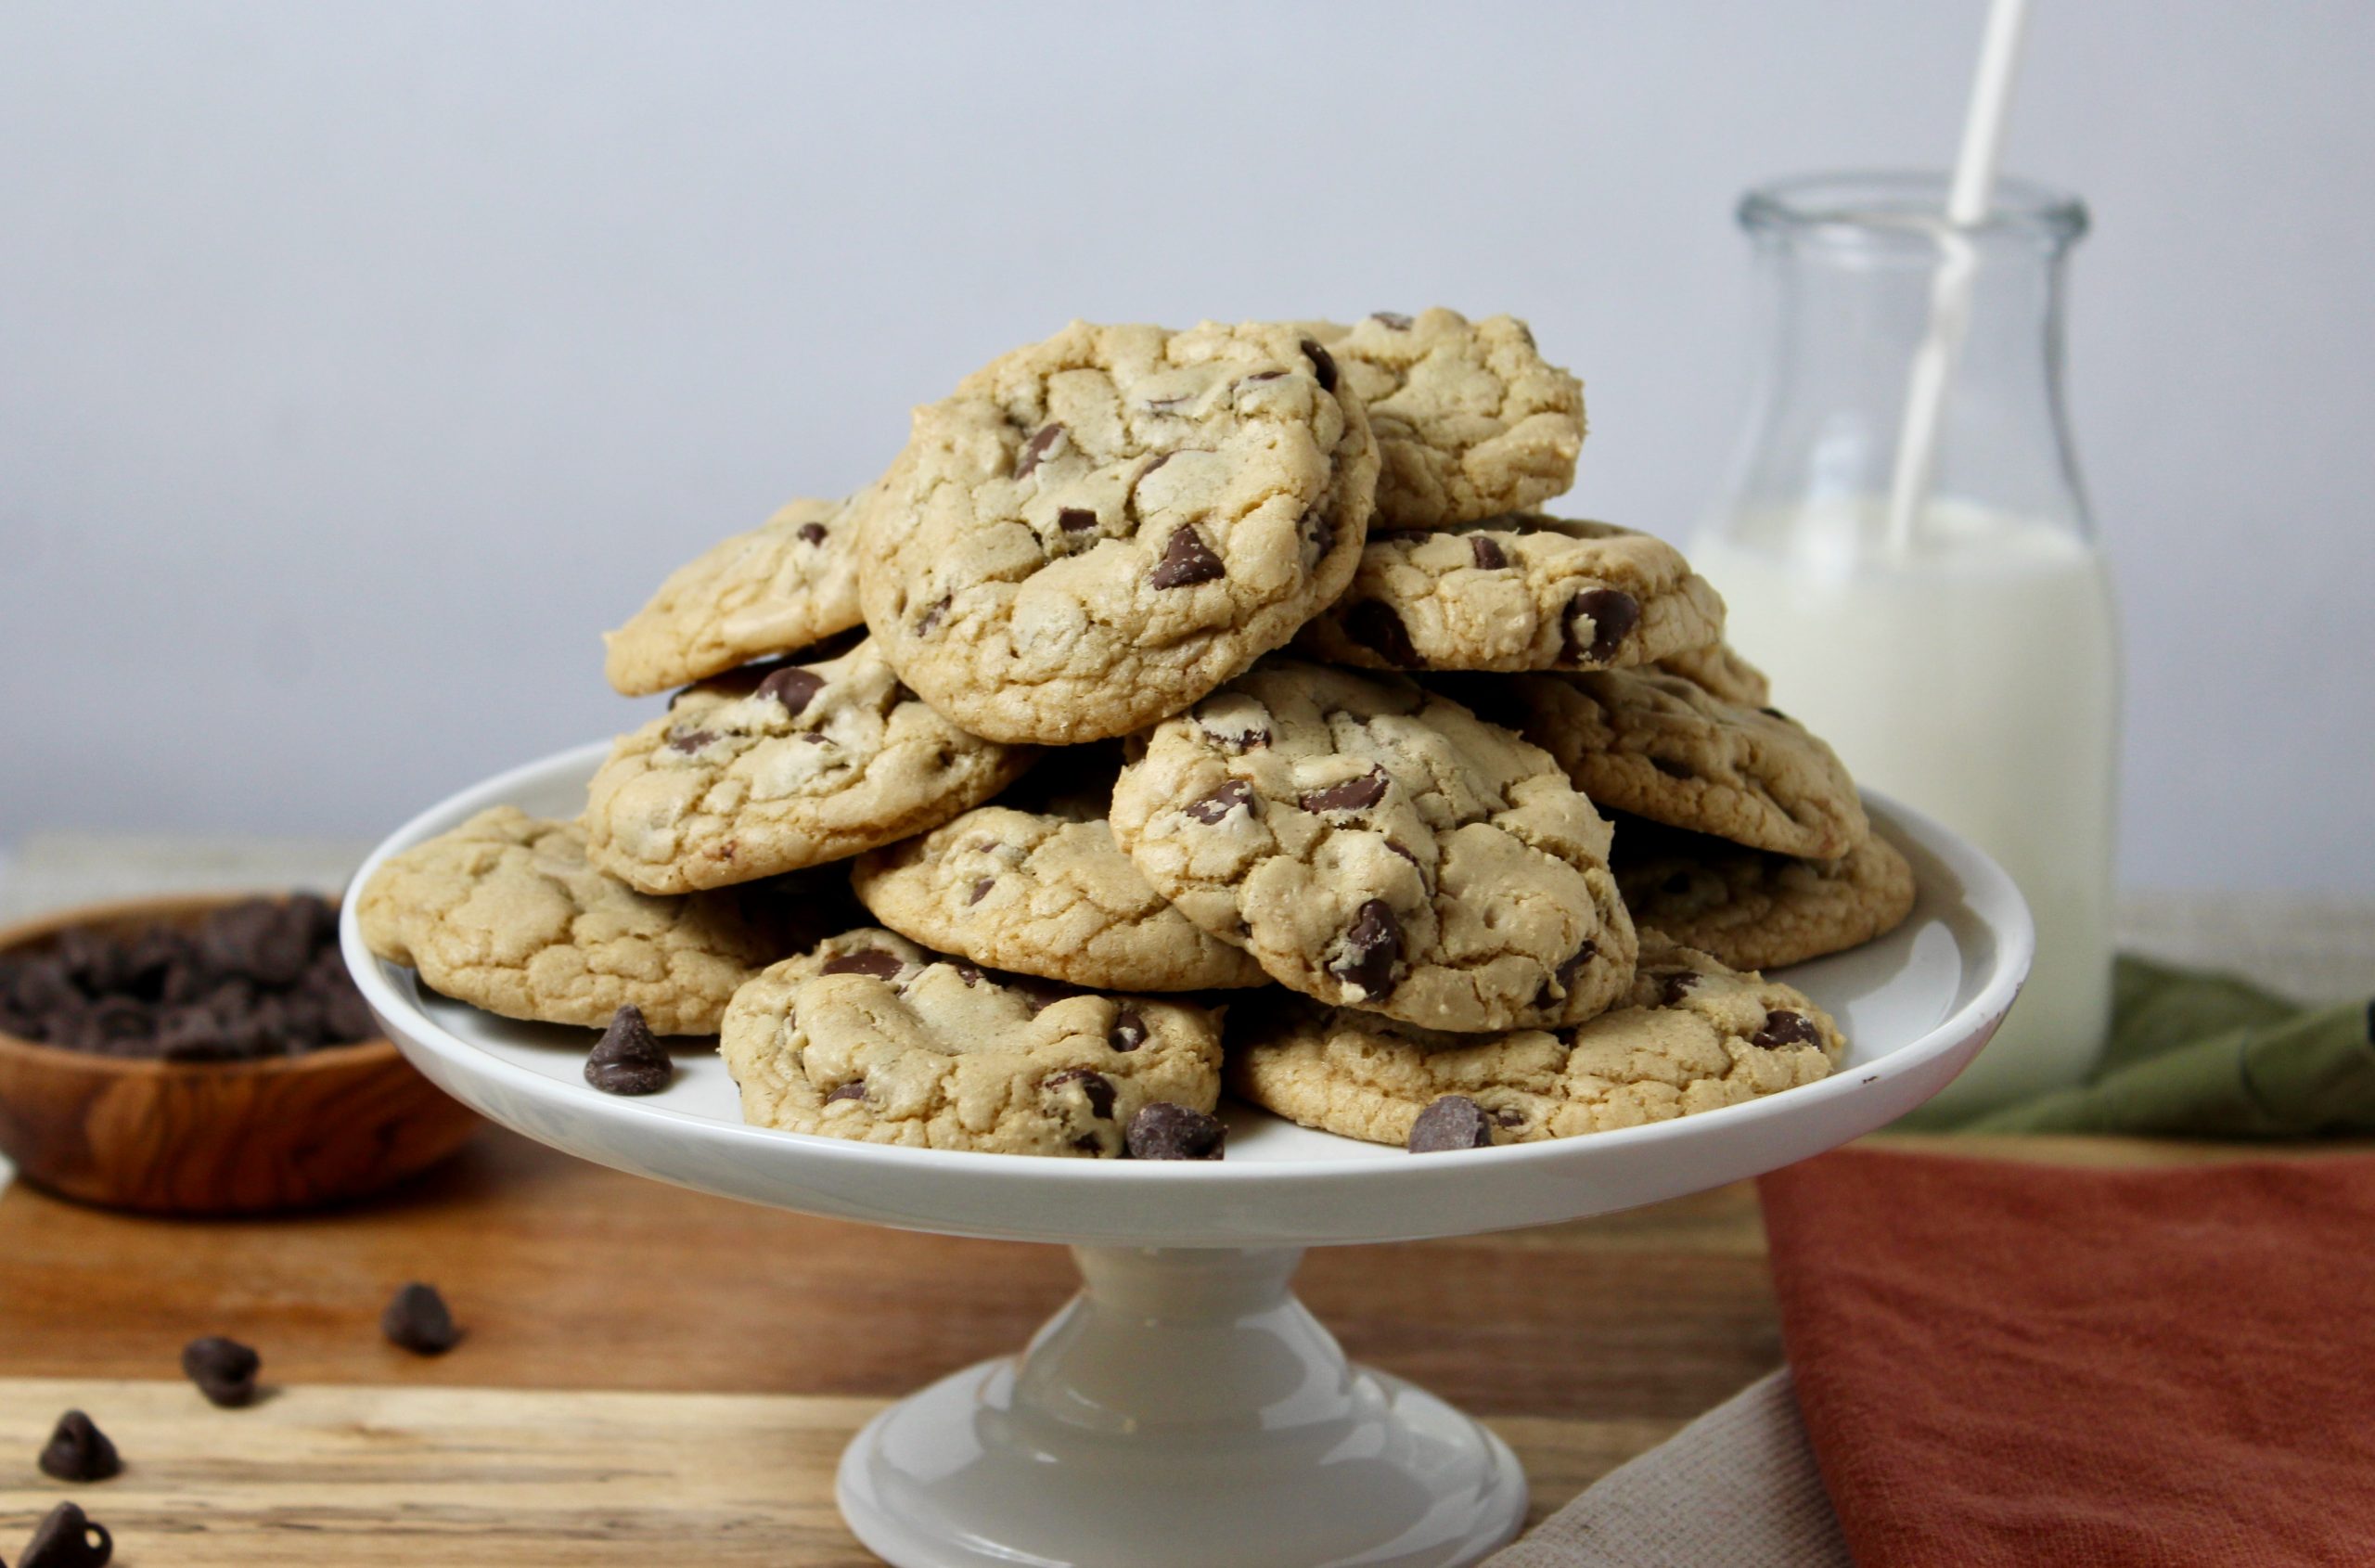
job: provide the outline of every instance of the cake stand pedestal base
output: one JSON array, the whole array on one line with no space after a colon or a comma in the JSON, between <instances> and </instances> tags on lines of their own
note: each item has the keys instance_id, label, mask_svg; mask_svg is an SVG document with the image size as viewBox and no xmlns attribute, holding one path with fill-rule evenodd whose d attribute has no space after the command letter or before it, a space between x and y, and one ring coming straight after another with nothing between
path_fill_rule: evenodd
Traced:
<instances>
[{"instance_id":1,"label":"cake stand pedestal base","mask_svg":"<svg viewBox=\"0 0 2375 1568\"><path fill-rule=\"evenodd\" d=\"M837 1497L843 1516L866 1546L899 1568L1108 1568L1123 1562L1150 1568L1453 1568L1474 1562L1514 1536L1526 1511L1526 1481L1503 1441L1448 1404L1398 1379L1351 1366L1334 1339L1289 1291L1301 1249L1074 1249L1086 1287L1038 1333L1021 1356L985 1362L944 1379L880 1413L852 1442L840 1465Z\"/></svg>"}]
</instances>

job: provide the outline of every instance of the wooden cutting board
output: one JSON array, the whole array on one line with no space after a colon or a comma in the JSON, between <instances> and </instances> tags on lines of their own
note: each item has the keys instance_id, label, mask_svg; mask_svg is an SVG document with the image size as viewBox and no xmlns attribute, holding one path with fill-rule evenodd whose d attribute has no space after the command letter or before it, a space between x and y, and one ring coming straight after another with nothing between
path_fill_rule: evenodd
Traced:
<instances>
[{"instance_id":1,"label":"wooden cutting board","mask_svg":"<svg viewBox=\"0 0 2375 1568\"><path fill-rule=\"evenodd\" d=\"M1013 1351L1073 1289L1072 1265L1059 1249L902 1234L754 1208L624 1176L490 1130L456 1160L389 1200L331 1214L264 1221L168 1222L85 1210L19 1186L0 1195L0 1556L12 1562L38 1515L71 1495L113 1530L126 1568L225 1564L870 1563L833 1511L830 1477L841 1446L880 1404L975 1359ZM1492 1421L1526 1464L1537 1518L1781 1362L1753 1189L1742 1184L1624 1215L1460 1240L1314 1251L1297 1288L1355 1357L1414 1379ZM178 1377L180 1345L204 1333L227 1333L260 1349L270 1396L248 1410L216 1411ZM376 1317L394 1286L416 1278L440 1286L468 1334L448 1356L422 1360L386 1345ZM58 1412L87 1409L124 1453L124 1474L73 1488L44 1479L32 1462ZM2119 1163L2197 1156L2174 1145L2041 1139L1951 1147Z\"/></svg>"}]
</instances>

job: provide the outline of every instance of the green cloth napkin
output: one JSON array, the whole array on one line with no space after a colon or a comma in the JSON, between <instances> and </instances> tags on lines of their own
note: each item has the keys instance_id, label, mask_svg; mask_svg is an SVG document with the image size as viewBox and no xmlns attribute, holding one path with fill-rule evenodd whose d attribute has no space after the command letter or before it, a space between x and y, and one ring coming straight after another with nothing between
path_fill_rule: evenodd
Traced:
<instances>
[{"instance_id":1,"label":"green cloth napkin","mask_svg":"<svg viewBox=\"0 0 2375 1568\"><path fill-rule=\"evenodd\" d=\"M2375 1003L2359 1001L2310 1009L2283 1000L2240 979L2122 956L2116 966L2112 1024L2105 1052L2090 1082L1975 1115L1907 1119L1908 1128L1993 1133L2095 1133L2269 1139L2375 1133Z\"/></svg>"}]
</instances>

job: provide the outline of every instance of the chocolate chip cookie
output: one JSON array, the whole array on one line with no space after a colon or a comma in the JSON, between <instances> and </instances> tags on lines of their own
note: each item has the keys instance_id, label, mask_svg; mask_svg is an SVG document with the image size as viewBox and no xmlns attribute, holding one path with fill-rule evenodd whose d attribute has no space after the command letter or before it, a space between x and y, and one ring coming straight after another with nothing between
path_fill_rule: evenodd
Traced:
<instances>
[{"instance_id":1,"label":"chocolate chip cookie","mask_svg":"<svg viewBox=\"0 0 2375 1568\"><path fill-rule=\"evenodd\" d=\"M1008 353L963 381L954 396L917 410L912 438L871 506L860 543L860 589L867 623L901 676L936 708L973 733L1006 742L1072 743L1123 734L1185 707L1279 645L1349 582L1372 508L1379 459L1364 412L1328 350L1288 326L1207 324L1190 331L1076 323L1051 340Z\"/></svg>"},{"instance_id":2,"label":"chocolate chip cookie","mask_svg":"<svg viewBox=\"0 0 2375 1568\"><path fill-rule=\"evenodd\" d=\"M1718 643L1665 656L1653 662L1654 667L1688 678L1721 700L1750 708L1763 708L1771 702L1769 681L1765 673L1743 658L1727 643Z\"/></svg>"},{"instance_id":3,"label":"chocolate chip cookie","mask_svg":"<svg viewBox=\"0 0 2375 1568\"><path fill-rule=\"evenodd\" d=\"M606 1026L622 1005L640 1009L651 1030L671 1035L714 1033L728 997L760 969L817 935L802 919L806 896L773 887L672 899L648 897L589 866L580 825L533 818L515 807L500 805L386 861L363 887L357 912L363 937L379 958L414 968L430 989L507 1017L591 1027Z\"/></svg>"},{"instance_id":4,"label":"chocolate chip cookie","mask_svg":"<svg viewBox=\"0 0 2375 1568\"><path fill-rule=\"evenodd\" d=\"M1547 753L1407 680L1273 660L1152 731L1115 788L1110 817L1114 834L1147 880L1200 927L1246 949L1274 979L1306 995L1441 1029L1478 1031L1584 1020L1611 1004L1631 979L1636 940L1606 865L1610 829Z\"/></svg>"},{"instance_id":5,"label":"chocolate chip cookie","mask_svg":"<svg viewBox=\"0 0 2375 1568\"><path fill-rule=\"evenodd\" d=\"M1595 803L1778 854L1829 859L1842 855L1866 837L1868 825L1854 782L1831 748L1778 710L1750 708L1725 701L1681 675L1647 669L1514 676L1502 682L1521 712L1520 734L1550 752ZM1473 695L1484 677L1444 683L1454 696Z\"/></svg>"},{"instance_id":6,"label":"chocolate chip cookie","mask_svg":"<svg viewBox=\"0 0 2375 1568\"><path fill-rule=\"evenodd\" d=\"M1420 529L1472 521L1534 506L1570 488L1585 427L1581 382L1542 358L1525 324L1504 315L1472 323L1452 310L1435 308L1414 316L1381 311L1351 327L1312 322L1305 329L1329 351L1367 410L1382 462L1377 494L1378 528Z\"/></svg>"},{"instance_id":7,"label":"chocolate chip cookie","mask_svg":"<svg viewBox=\"0 0 2375 1568\"><path fill-rule=\"evenodd\" d=\"M720 1050L739 1086L746 1121L754 1125L878 1143L1057 1156L1118 1158L1136 1117L1157 1103L1209 1113L1218 1099L1220 1058L1217 1018L1207 1009L1179 1002L1101 995L1003 975L925 951L890 932L864 928L828 940L812 952L774 965L738 992L726 1012Z\"/></svg>"},{"instance_id":8,"label":"chocolate chip cookie","mask_svg":"<svg viewBox=\"0 0 2375 1568\"><path fill-rule=\"evenodd\" d=\"M1407 1145L1417 1151L1563 1137L1668 1120L1779 1092L1829 1076L1845 1044L1833 1021L1801 992L1644 934L1637 970L1623 1006L1576 1026L1469 1036L1415 1028L1364 1012L1281 998L1277 1006L1240 1005L1229 1019L1228 1086L1239 1095L1303 1125L1373 1142Z\"/></svg>"},{"instance_id":9,"label":"chocolate chip cookie","mask_svg":"<svg viewBox=\"0 0 2375 1568\"><path fill-rule=\"evenodd\" d=\"M621 629L605 635L607 678L625 696L659 692L772 656L794 653L862 623L856 586L854 543L866 493L845 502L802 499L788 503L758 529L729 537L669 575L648 603Z\"/></svg>"},{"instance_id":10,"label":"chocolate chip cookie","mask_svg":"<svg viewBox=\"0 0 2375 1568\"><path fill-rule=\"evenodd\" d=\"M673 893L740 882L843 857L930 829L995 794L1027 766L1031 752L991 743L958 728L901 684L877 644L870 638L844 655L815 663L749 667L687 688L666 714L620 740L592 782L585 818L591 863L648 893Z\"/></svg>"},{"instance_id":11,"label":"chocolate chip cookie","mask_svg":"<svg viewBox=\"0 0 2375 1568\"><path fill-rule=\"evenodd\" d=\"M853 866L853 886L878 920L918 943L986 965L1087 986L1153 992L1254 986L1267 979L1252 957L1193 924L1152 889L1115 842L1106 816L1119 750L1098 746L1051 751L1010 795L965 814L929 834L866 854ZM1110 752L1110 758L1077 759L1081 752Z\"/></svg>"},{"instance_id":12,"label":"chocolate chip cookie","mask_svg":"<svg viewBox=\"0 0 2375 1568\"><path fill-rule=\"evenodd\" d=\"M1778 968L1852 948L1896 928L1910 913L1917 893L1913 869L1898 849L1876 834L1868 835L1840 858L1817 860L1777 855L1627 818L1617 822L1613 866L1626 902L1639 926L1709 953L1735 968Z\"/></svg>"},{"instance_id":13,"label":"chocolate chip cookie","mask_svg":"<svg viewBox=\"0 0 2375 1568\"><path fill-rule=\"evenodd\" d=\"M1723 625L1723 601L1674 547L1653 537L1606 524L1517 514L1457 527L1370 534L1350 589L1298 635L1296 651L1329 662L1367 668L1513 671L1601 668L1641 664L1715 641Z\"/></svg>"}]
</instances>

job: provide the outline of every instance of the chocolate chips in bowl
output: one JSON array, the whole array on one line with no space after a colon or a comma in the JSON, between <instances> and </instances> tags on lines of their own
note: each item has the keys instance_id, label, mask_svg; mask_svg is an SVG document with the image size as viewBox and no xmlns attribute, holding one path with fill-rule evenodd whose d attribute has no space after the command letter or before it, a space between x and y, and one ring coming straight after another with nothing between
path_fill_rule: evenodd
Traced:
<instances>
[{"instance_id":1,"label":"chocolate chips in bowl","mask_svg":"<svg viewBox=\"0 0 2375 1568\"><path fill-rule=\"evenodd\" d=\"M165 1214L253 1213L353 1199L422 1169L458 1148L477 1121L413 1070L381 1035L340 958L335 906L302 893L281 897L192 896L142 900L62 912L0 932L0 1147L30 1182L82 1201Z\"/></svg>"}]
</instances>

